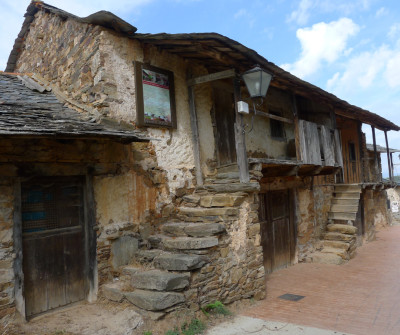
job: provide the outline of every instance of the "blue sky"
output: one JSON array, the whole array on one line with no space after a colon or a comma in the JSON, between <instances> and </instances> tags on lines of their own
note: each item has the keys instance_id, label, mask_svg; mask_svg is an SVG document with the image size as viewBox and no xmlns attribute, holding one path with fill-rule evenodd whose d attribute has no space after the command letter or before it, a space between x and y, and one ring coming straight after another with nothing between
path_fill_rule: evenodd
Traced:
<instances>
[{"instance_id":1,"label":"blue sky","mask_svg":"<svg viewBox=\"0 0 400 335\"><path fill-rule=\"evenodd\" d=\"M111 11L138 28L138 32L160 33L216 32L227 36L255 50L264 57L301 78L322 88L353 104L380 115L400 125L400 2L393 0L266 0L133 0L68 0L48 0L47 3L80 16L85 16L102 9ZM0 9L3 14L0 24L0 69L4 69L10 51L21 26L29 0L1 0ZM400 132L390 131L389 136L390 147L400 148ZM385 145L383 133L378 130L377 137L378 144ZM372 143L370 126L363 128L367 135L367 140ZM395 171L400 175L400 164ZM396 153L396 164L400 163Z\"/></svg>"}]
</instances>

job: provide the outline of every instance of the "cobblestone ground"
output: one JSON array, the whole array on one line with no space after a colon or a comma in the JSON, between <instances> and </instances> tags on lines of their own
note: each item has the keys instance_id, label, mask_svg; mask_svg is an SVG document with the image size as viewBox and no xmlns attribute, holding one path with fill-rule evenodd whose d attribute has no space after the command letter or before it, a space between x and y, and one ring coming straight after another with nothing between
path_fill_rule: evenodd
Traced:
<instances>
[{"instance_id":1,"label":"cobblestone ground","mask_svg":"<svg viewBox=\"0 0 400 335\"><path fill-rule=\"evenodd\" d=\"M377 240L364 245L358 249L357 256L345 265L305 264L300 264L275 272L267 278L267 298L252 308L246 311L245 315L261 319L278 321L354 334L400 334L400 226L395 225L377 232ZM298 302L282 300L277 297L286 293L306 296Z\"/></svg>"}]
</instances>

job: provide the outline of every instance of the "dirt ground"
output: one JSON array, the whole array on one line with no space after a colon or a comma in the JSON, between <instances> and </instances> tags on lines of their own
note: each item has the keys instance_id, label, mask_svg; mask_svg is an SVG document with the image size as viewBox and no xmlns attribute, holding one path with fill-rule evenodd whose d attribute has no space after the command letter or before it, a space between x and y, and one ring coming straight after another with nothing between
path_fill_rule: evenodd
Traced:
<instances>
[{"instance_id":1,"label":"dirt ground","mask_svg":"<svg viewBox=\"0 0 400 335\"><path fill-rule=\"evenodd\" d=\"M232 314L231 316L213 315L206 315L201 311L196 312L185 309L173 312L163 319L156 321L151 320L150 318L141 316L130 303L114 303L100 299L95 303L80 303L53 311L34 318L28 322L26 322L17 317L13 319L6 317L0 320L0 335L143 335L144 332L151 331L152 335L164 335L168 330L172 330L177 326L195 319L201 320L209 329L225 321L232 321L236 315L249 306L254 304L251 300L246 300L229 305L228 307Z\"/></svg>"}]
</instances>

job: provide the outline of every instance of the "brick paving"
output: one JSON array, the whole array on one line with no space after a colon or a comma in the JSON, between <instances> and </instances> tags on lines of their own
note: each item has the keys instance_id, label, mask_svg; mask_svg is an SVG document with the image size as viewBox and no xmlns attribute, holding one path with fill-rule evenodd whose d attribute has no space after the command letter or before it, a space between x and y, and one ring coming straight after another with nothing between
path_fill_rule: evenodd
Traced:
<instances>
[{"instance_id":1,"label":"brick paving","mask_svg":"<svg viewBox=\"0 0 400 335\"><path fill-rule=\"evenodd\" d=\"M377 240L366 244L358 249L357 256L346 264L340 266L324 264L298 264L289 268L277 271L267 277L267 298L243 314L261 319L285 322L354 334L366 335L371 334L400 334L400 226L394 226L382 230L377 233ZM279 299L278 296L286 293L306 296L301 300L296 302Z\"/></svg>"}]
</instances>

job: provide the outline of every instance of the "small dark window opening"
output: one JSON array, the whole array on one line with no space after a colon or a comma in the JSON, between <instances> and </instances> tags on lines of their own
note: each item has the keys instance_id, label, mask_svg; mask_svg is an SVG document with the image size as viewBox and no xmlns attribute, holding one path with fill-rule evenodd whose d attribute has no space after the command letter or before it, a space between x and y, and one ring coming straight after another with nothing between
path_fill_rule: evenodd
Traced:
<instances>
[{"instance_id":1,"label":"small dark window opening","mask_svg":"<svg viewBox=\"0 0 400 335\"><path fill-rule=\"evenodd\" d=\"M284 126L283 122L277 120L271 119L270 120L270 125L271 137L275 139L281 140L285 140L286 137L285 136ZM271 111L270 114L277 116L282 116L281 113L273 111Z\"/></svg>"},{"instance_id":2,"label":"small dark window opening","mask_svg":"<svg viewBox=\"0 0 400 335\"><path fill-rule=\"evenodd\" d=\"M356 161L356 155L355 144L350 142L349 143L349 155L350 161Z\"/></svg>"}]
</instances>

